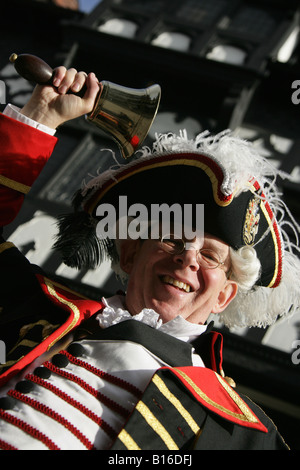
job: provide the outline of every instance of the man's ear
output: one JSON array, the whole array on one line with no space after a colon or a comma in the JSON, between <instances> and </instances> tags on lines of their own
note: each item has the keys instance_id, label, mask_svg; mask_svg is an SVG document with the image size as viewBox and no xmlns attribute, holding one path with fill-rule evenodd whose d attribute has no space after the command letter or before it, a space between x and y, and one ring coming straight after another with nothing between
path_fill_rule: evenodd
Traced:
<instances>
[{"instance_id":1,"label":"man's ear","mask_svg":"<svg viewBox=\"0 0 300 470\"><path fill-rule=\"evenodd\" d=\"M227 280L225 286L224 284L224 288L220 291L217 302L216 303L214 308L212 309L212 313L216 313L214 314L220 313L224 310L235 297L236 295L238 290L238 286L236 282L231 280Z\"/></svg>"},{"instance_id":2,"label":"man's ear","mask_svg":"<svg viewBox=\"0 0 300 470\"><path fill-rule=\"evenodd\" d=\"M135 257L139 249L141 243L139 239L135 240L131 239L121 240L120 253L120 266L122 270L128 274L130 274L133 266Z\"/></svg>"}]
</instances>

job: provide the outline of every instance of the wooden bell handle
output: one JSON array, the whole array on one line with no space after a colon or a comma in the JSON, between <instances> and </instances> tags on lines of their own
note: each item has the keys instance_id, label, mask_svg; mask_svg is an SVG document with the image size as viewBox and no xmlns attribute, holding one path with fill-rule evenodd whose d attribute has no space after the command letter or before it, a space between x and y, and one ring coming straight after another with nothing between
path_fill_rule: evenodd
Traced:
<instances>
[{"instance_id":1,"label":"wooden bell handle","mask_svg":"<svg viewBox=\"0 0 300 470\"><path fill-rule=\"evenodd\" d=\"M41 85L52 84L53 69L44 61L38 57L30 54L22 54L18 55L14 53L10 57L10 62L13 63L16 70L21 76L27 80Z\"/></svg>"}]
</instances>

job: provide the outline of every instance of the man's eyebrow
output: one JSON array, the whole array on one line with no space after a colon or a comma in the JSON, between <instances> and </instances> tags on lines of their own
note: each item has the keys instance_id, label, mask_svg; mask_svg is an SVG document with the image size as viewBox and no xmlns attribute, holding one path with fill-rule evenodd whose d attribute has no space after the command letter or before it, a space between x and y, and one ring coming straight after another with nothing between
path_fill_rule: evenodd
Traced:
<instances>
[{"instance_id":1,"label":"man's eyebrow","mask_svg":"<svg viewBox=\"0 0 300 470\"><path fill-rule=\"evenodd\" d=\"M207 248L211 249L221 256L226 256L227 259L227 254L218 244L217 246L214 244L214 240L210 239L204 238L204 242L202 248Z\"/></svg>"}]
</instances>

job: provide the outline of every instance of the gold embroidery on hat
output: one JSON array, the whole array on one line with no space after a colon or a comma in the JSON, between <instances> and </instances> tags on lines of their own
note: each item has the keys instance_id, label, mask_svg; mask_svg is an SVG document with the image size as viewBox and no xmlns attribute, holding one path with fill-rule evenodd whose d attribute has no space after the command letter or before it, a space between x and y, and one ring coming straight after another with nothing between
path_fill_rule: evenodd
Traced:
<instances>
[{"instance_id":1,"label":"gold embroidery on hat","mask_svg":"<svg viewBox=\"0 0 300 470\"><path fill-rule=\"evenodd\" d=\"M256 236L258 231L258 227L260 218L259 210L260 202L260 198L254 197L249 203L245 218L243 230L243 239L246 245L253 245Z\"/></svg>"}]
</instances>

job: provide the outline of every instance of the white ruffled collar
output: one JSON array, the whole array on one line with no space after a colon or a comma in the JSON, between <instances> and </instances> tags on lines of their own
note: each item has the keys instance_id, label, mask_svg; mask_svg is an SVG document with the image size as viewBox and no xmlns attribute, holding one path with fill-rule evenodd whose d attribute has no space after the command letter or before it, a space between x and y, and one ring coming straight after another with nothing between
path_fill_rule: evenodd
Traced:
<instances>
[{"instance_id":1,"label":"white ruffled collar","mask_svg":"<svg viewBox=\"0 0 300 470\"><path fill-rule=\"evenodd\" d=\"M204 332L208 326L204 325L200 325L189 322L180 316L178 316L164 324L157 313L154 310L145 308L139 314L132 316L126 309L124 297L119 294L108 299L102 298L105 307L101 313L97 315L96 319L98 320L101 327L106 328L126 320L133 320L140 321L152 327L177 338L183 341L191 341Z\"/></svg>"}]
</instances>

